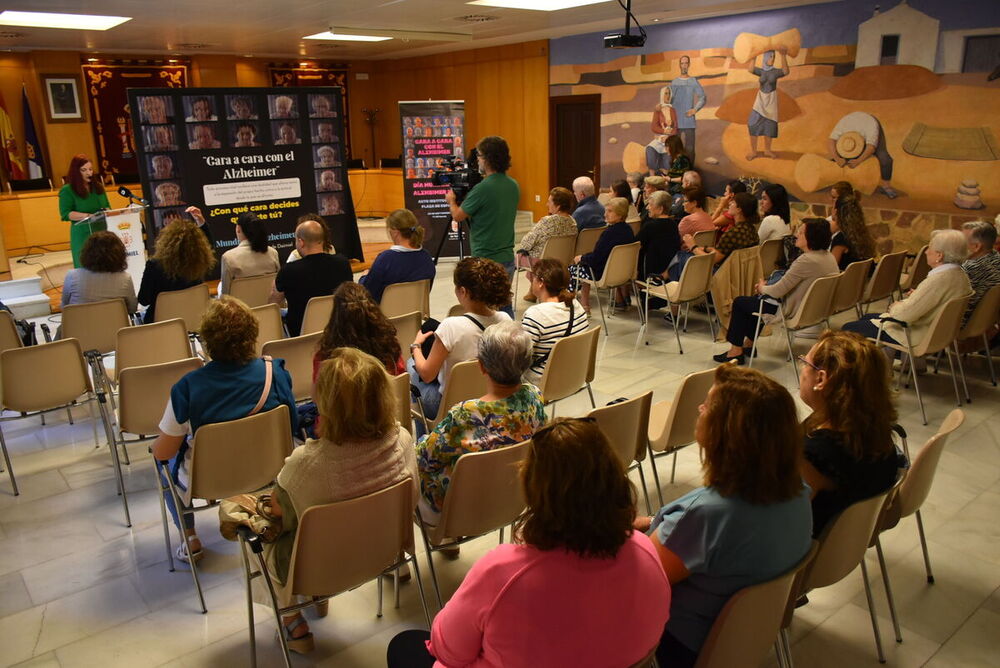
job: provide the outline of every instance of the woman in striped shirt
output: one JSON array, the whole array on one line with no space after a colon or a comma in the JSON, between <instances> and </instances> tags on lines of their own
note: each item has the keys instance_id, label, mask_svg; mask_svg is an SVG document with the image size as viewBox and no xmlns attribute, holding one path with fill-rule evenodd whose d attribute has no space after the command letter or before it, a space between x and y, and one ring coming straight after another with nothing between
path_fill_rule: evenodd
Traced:
<instances>
[{"instance_id":1,"label":"woman in striped shirt","mask_svg":"<svg viewBox=\"0 0 1000 668\"><path fill-rule=\"evenodd\" d=\"M524 380L536 384L540 381L551 350L558 339L583 331L587 328L588 314L576 299L576 295L568 290L569 272L557 259L545 258L536 262L528 275L532 292L539 302L524 311L521 325L533 340L533 354L531 367L524 374Z\"/></svg>"}]
</instances>

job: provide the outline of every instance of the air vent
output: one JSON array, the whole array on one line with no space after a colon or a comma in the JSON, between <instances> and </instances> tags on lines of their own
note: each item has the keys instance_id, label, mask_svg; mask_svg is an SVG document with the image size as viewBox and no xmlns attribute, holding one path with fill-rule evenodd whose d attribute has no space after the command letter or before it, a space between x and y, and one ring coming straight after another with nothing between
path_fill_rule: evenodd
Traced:
<instances>
[{"instance_id":1,"label":"air vent","mask_svg":"<svg viewBox=\"0 0 1000 668\"><path fill-rule=\"evenodd\" d=\"M211 45L204 43L179 43L174 45L175 48L187 50L195 50L208 48Z\"/></svg>"},{"instance_id":2,"label":"air vent","mask_svg":"<svg viewBox=\"0 0 1000 668\"><path fill-rule=\"evenodd\" d=\"M500 17L497 16L481 14L471 14L458 17L455 18L456 21L466 23L483 23L496 20Z\"/></svg>"},{"instance_id":3,"label":"air vent","mask_svg":"<svg viewBox=\"0 0 1000 668\"><path fill-rule=\"evenodd\" d=\"M22 38L27 35L24 33L9 31L2 31L0 34L0 39L17 39Z\"/></svg>"}]
</instances>

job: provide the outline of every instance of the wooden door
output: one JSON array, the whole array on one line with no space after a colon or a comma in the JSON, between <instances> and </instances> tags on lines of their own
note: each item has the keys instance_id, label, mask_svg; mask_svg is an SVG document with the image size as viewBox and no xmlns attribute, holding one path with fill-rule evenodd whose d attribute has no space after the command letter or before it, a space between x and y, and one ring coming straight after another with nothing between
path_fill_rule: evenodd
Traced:
<instances>
[{"instance_id":1,"label":"wooden door","mask_svg":"<svg viewBox=\"0 0 1000 668\"><path fill-rule=\"evenodd\" d=\"M561 186L572 190L572 181L578 176L591 176L599 189L600 181L600 125L601 99L600 94L550 97L550 187Z\"/></svg>"}]
</instances>

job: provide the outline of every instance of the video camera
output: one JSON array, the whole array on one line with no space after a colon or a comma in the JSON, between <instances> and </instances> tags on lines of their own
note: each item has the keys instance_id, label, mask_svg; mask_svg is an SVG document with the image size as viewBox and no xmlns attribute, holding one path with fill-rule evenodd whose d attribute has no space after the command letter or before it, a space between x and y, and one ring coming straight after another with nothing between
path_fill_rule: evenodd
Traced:
<instances>
[{"instance_id":1,"label":"video camera","mask_svg":"<svg viewBox=\"0 0 1000 668\"><path fill-rule=\"evenodd\" d=\"M435 173L433 177L433 184L439 186L446 185L450 186L455 195L457 203L461 204L471 189L484 179L478 168L478 155L475 148L469 154L468 161L463 161L459 158L455 157L445 159L443 164Z\"/></svg>"}]
</instances>

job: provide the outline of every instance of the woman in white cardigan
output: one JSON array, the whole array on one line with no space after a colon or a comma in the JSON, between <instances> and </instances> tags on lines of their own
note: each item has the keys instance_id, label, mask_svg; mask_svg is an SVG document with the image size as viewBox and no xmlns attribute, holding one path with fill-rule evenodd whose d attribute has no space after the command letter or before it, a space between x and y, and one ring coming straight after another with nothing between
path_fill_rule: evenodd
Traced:
<instances>
[{"instance_id":1,"label":"woman in white cardigan","mask_svg":"<svg viewBox=\"0 0 1000 668\"><path fill-rule=\"evenodd\" d=\"M930 270L926 278L902 300L892 303L884 314L868 314L860 320L848 323L842 328L873 339L878 336L880 318L888 317L906 323L909 329L910 342L912 346L917 347L929 332L931 323L949 300L973 293L967 274L960 267L969 253L964 235L960 230L935 230L931 235L926 254ZM892 343L902 343L905 339L904 329L895 322L887 321L880 339Z\"/></svg>"},{"instance_id":2,"label":"woman in white cardigan","mask_svg":"<svg viewBox=\"0 0 1000 668\"><path fill-rule=\"evenodd\" d=\"M289 566L299 518L311 507L363 496L388 487L406 478L416 481L416 459L412 436L395 419L395 402L383 364L372 356L353 348L340 347L319 368L314 395L320 417L318 428L321 438L309 440L290 454L278 475L271 511L282 520L282 533L276 541L266 546L266 561L277 591L279 605L284 607L292 604L292 594L287 588ZM314 648L313 637L301 612L282 618L289 650L306 654ZM255 589L255 600L270 603L261 589ZM316 604L318 616L326 616L327 604Z\"/></svg>"}]
</instances>

